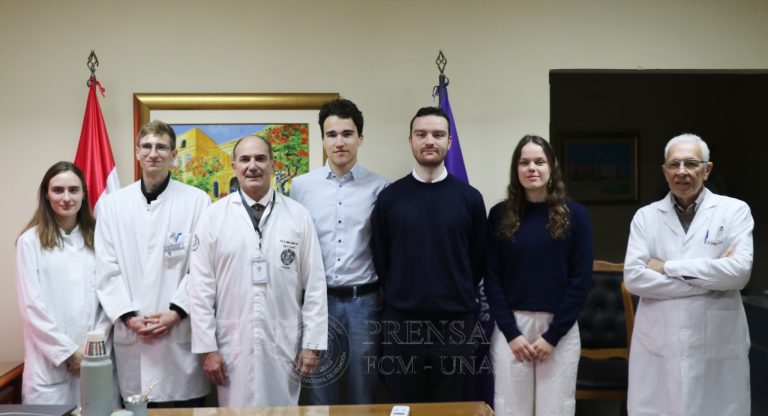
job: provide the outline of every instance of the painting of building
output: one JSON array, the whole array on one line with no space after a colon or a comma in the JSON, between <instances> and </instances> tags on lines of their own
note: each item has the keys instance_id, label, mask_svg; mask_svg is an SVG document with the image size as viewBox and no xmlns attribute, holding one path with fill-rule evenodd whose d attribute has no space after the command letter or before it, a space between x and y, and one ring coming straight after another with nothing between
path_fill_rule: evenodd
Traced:
<instances>
[{"instance_id":1,"label":"painting of building","mask_svg":"<svg viewBox=\"0 0 768 416\"><path fill-rule=\"evenodd\" d=\"M239 186L235 172L231 169L232 151L236 142L241 138L248 135L255 135L265 138L272 145L275 168L275 175L272 181L273 188L282 193L288 195L290 191L290 183L293 178L307 172L309 167L308 126L304 124L172 124L177 136L176 145L178 153L170 172L175 179L203 190L215 201L236 191Z\"/></svg>"}]
</instances>

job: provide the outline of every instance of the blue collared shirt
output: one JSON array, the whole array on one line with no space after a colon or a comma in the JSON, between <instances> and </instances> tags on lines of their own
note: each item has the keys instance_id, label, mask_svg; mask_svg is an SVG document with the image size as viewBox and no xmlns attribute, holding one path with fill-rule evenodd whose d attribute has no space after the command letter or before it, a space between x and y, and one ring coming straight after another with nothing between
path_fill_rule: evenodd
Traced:
<instances>
[{"instance_id":1,"label":"blue collared shirt","mask_svg":"<svg viewBox=\"0 0 768 416\"><path fill-rule=\"evenodd\" d=\"M378 195L389 183L388 179L364 169L358 162L344 177L337 178L327 162L324 167L295 178L291 185L290 196L308 209L314 221L322 251L328 287L357 286L377 281L377 277L374 269L370 247L371 231L370 216Z\"/></svg>"}]
</instances>

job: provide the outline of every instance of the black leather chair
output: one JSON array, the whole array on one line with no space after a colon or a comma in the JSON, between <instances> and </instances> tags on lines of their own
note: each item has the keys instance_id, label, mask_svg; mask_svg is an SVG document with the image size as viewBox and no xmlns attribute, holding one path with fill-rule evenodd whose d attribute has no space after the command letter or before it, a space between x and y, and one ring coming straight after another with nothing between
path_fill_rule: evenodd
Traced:
<instances>
[{"instance_id":1,"label":"black leather chair","mask_svg":"<svg viewBox=\"0 0 768 416\"><path fill-rule=\"evenodd\" d=\"M623 286L623 264L619 264L596 260L593 264L593 288L578 320L581 339L582 349L577 378L576 399L596 400L618 400L622 402L622 413L626 415L626 406L628 375L628 361L634 318L635 305L633 299Z\"/></svg>"}]
</instances>

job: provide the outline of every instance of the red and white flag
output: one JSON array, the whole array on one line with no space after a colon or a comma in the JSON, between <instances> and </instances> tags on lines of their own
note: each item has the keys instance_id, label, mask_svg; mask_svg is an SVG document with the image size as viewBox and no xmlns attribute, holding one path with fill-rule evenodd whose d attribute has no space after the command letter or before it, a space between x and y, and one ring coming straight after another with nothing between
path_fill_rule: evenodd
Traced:
<instances>
[{"instance_id":1,"label":"red and white flag","mask_svg":"<svg viewBox=\"0 0 768 416\"><path fill-rule=\"evenodd\" d=\"M82 170L85 176L92 212L96 212L97 203L102 196L119 189L120 185L106 127L96 94L96 86L104 97L104 89L95 77L91 77L90 87L80 139L74 163Z\"/></svg>"}]
</instances>

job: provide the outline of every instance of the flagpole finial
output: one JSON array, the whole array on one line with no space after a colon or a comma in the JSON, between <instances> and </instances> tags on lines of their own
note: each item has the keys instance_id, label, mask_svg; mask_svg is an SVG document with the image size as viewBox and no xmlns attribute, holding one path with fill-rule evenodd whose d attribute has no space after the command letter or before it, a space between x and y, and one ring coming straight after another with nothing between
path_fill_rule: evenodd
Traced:
<instances>
[{"instance_id":1,"label":"flagpole finial","mask_svg":"<svg viewBox=\"0 0 768 416\"><path fill-rule=\"evenodd\" d=\"M435 62L439 70L441 75L445 74L444 73L444 70L447 63L447 60L445 56L442 51L443 50L439 50L439 53Z\"/></svg>"},{"instance_id":2,"label":"flagpole finial","mask_svg":"<svg viewBox=\"0 0 768 416\"><path fill-rule=\"evenodd\" d=\"M442 50L439 50L439 53L437 57L435 62L440 72L439 79L439 85L433 88L433 97L437 97L439 102L441 100L441 96L443 93L442 91L448 86L449 82L448 77L444 73L445 68L447 63L447 59L444 54Z\"/></svg>"},{"instance_id":3,"label":"flagpole finial","mask_svg":"<svg viewBox=\"0 0 768 416\"><path fill-rule=\"evenodd\" d=\"M91 50L86 64L89 69L91 73L88 82L87 80L87 85L90 87L92 79L95 79L95 72L99 65L99 62L94 50Z\"/></svg>"}]
</instances>

